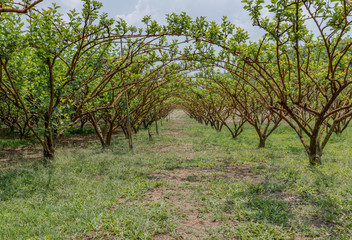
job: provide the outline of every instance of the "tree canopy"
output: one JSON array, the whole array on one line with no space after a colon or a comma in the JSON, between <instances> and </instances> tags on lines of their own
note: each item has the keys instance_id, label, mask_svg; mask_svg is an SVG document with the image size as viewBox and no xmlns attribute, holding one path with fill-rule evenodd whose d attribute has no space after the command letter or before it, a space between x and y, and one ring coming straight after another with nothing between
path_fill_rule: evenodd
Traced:
<instances>
[{"instance_id":1,"label":"tree canopy","mask_svg":"<svg viewBox=\"0 0 352 240\"><path fill-rule=\"evenodd\" d=\"M224 125L235 139L241 132L243 124L247 123L254 127L258 134L260 147L264 147L266 139L276 128L283 121L293 128L299 137L312 165L320 164L323 151L333 133L345 128L352 116L351 87L351 17L352 7L349 1L272 0L267 6L263 0L243 0L254 25L266 32L258 42L250 41L247 31L237 27L224 17L221 23L209 21L204 17L193 19L185 13L166 15L166 25L159 24L148 15L143 18L144 27L129 26L123 19L115 20L98 11L103 5L95 0L84 0L82 12L71 10L67 15L69 21L65 21L56 4L39 12L35 8L42 0L20 2L0 1L0 112L2 121L22 129L23 135L28 128L43 147L45 157L53 158L55 150L55 145L68 129L84 119L91 122L103 147L109 146L113 132L119 127L129 136L142 126L146 127L164 116L174 108L180 107L200 122L211 125L219 132ZM34 10L27 17L28 23L16 13L26 13L30 9ZM270 16L261 16L265 8Z\"/></svg>"}]
</instances>

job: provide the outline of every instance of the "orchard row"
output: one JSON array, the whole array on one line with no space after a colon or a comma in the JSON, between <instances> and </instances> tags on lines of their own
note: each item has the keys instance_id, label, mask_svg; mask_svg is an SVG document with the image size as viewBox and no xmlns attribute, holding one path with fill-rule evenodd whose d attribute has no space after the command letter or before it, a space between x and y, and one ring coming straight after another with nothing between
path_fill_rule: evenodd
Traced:
<instances>
[{"instance_id":1,"label":"orchard row","mask_svg":"<svg viewBox=\"0 0 352 240\"><path fill-rule=\"evenodd\" d=\"M265 32L262 38L255 42L250 41L246 31L235 26L225 16L221 24L201 18L192 19L184 13L166 15L166 24L160 25L149 16L143 18L144 27L129 26L123 19L115 20L99 12L102 4L94 0L85 0L82 12L71 11L65 16L60 14L56 5L47 9L38 10L41 1L34 1L30 4L2 3L0 9L0 120L11 128L18 128L22 138L30 131L43 147L45 159L54 157L56 144L69 128L90 121L103 147L109 147L114 130L120 128L128 138L141 127L148 128L152 123L166 116L173 108L182 108L192 117L206 124L210 124L219 131L225 126L235 139L242 131L243 124L248 123L256 129L259 139L259 147L265 147L265 141L281 122L285 122L295 130L308 154L310 165L320 164L323 151L333 133L340 133L347 127L352 115L351 89L352 41L350 36L352 4L347 0L328 1L322 0L273 0L266 7L263 0L242 0L254 24Z\"/></svg>"}]
</instances>

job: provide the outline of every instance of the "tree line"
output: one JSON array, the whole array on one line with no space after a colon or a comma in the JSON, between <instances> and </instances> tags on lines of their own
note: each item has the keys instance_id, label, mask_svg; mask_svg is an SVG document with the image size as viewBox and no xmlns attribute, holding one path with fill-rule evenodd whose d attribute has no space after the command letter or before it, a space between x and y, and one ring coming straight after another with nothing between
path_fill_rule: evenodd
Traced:
<instances>
[{"instance_id":1,"label":"tree line","mask_svg":"<svg viewBox=\"0 0 352 240\"><path fill-rule=\"evenodd\" d=\"M18 128L24 137L29 130L43 147L44 157L53 158L55 150L55 144L69 128L85 121L92 124L103 147L110 146L113 131L119 128L129 136L141 126L147 127L164 116L174 107L181 107L200 122L212 125L218 132L225 126L235 139L242 131L246 122L255 128L259 138L259 147L265 147L265 141L281 122L285 122L295 131L307 153L310 165L320 165L324 149L333 133L341 133L347 126L352 117L351 88L351 4L346 0L327 1L323 0L273 0L268 5L262 0L243 0L245 7L252 19L253 24L266 32L260 40L252 42L245 30L237 27L224 17L221 23L209 21L204 17L193 19L185 13L166 15L167 24L159 24L149 16L143 18L144 27L129 26L123 19L115 20L100 12L101 3L94 0L84 0L82 12L70 11L67 15L69 22L65 21L56 4L47 9L34 8L38 1L21 5L2 3L0 9L18 9L18 5L28 9L22 12L27 16L27 23L14 11L1 11L0 46L0 120L13 128Z\"/></svg>"}]
</instances>

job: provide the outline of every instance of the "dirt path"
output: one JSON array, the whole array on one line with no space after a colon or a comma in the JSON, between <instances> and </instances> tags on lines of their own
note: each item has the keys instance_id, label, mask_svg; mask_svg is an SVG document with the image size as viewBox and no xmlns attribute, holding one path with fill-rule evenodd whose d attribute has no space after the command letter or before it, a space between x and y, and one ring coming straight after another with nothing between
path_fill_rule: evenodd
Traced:
<instances>
[{"instance_id":1,"label":"dirt path","mask_svg":"<svg viewBox=\"0 0 352 240\"><path fill-rule=\"evenodd\" d=\"M194 189L202 185L202 179L217 178L251 178L252 181L257 181L256 177L250 172L249 167L244 165L240 166L234 166L228 164L222 168L202 167L184 167L171 170L163 170L149 175L150 178L159 180L165 182L162 186L151 191L146 194L145 199L148 202L164 202L169 205L177 212L180 217L178 222L178 226L176 230L176 234L160 234L152 238L158 240L169 239L204 239L210 237L210 232L220 226L220 222L212 217L210 214L203 211L204 207L201 201L197 201L194 196ZM171 136L178 140L182 144L174 144L158 146L157 149L159 153L166 153L171 151L178 154L181 159L193 159L195 152L193 149L193 144L187 140L183 141L183 136L188 133L183 132L191 122L186 117L185 113L181 111L176 111L172 114L172 118L166 129L160 134Z\"/></svg>"},{"instance_id":2,"label":"dirt path","mask_svg":"<svg viewBox=\"0 0 352 240\"><path fill-rule=\"evenodd\" d=\"M192 179L197 179L202 175L202 171L196 169L180 168L177 169L162 171L163 172L150 175L150 177L164 181L167 183L161 187L153 190L146 195L146 200L153 202L163 201L171 205L182 217L179 221L179 225L176 232L176 236L171 236L168 234L158 235L153 238L157 240L168 239L199 239L206 238L206 230L217 224L209 218L211 216L203 216L201 217L198 209L202 207L201 203L194 200L192 196L192 190L188 184L197 184L194 182L192 183ZM171 122L168 126L168 130L160 134L163 135L168 135L176 138L180 138L185 134L183 130L185 125L190 122L185 119L185 113L181 111L173 111L171 118ZM158 147L159 152L173 151L173 152L178 154L183 158L191 158L193 154L192 148L192 144L185 142L179 145L167 145Z\"/></svg>"}]
</instances>

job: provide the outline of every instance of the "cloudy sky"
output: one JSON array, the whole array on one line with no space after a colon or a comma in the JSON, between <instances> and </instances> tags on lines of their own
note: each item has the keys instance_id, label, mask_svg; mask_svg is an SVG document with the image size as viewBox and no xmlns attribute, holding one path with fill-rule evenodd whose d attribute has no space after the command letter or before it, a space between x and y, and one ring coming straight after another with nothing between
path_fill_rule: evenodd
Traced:
<instances>
[{"instance_id":1,"label":"cloudy sky","mask_svg":"<svg viewBox=\"0 0 352 240\"><path fill-rule=\"evenodd\" d=\"M161 23L165 23L165 14L174 12L177 13L185 12L192 17L203 16L207 17L208 20L214 20L220 22L223 16L227 16L230 21L240 27L245 29L249 32L251 39L255 40L260 37L261 33L257 28L253 27L247 12L243 9L243 5L240 0L126 0L101 0L104 6L102 11L108 13L111 18L123 18L130 24L139 26L143 16L150 15L156 20ZM81 0L43 0L45 1L38 6L44 8L51 5L54 2L61 7L63 12L74 8L81 9L82 5Z\"/></svg>"}]
</instances>

